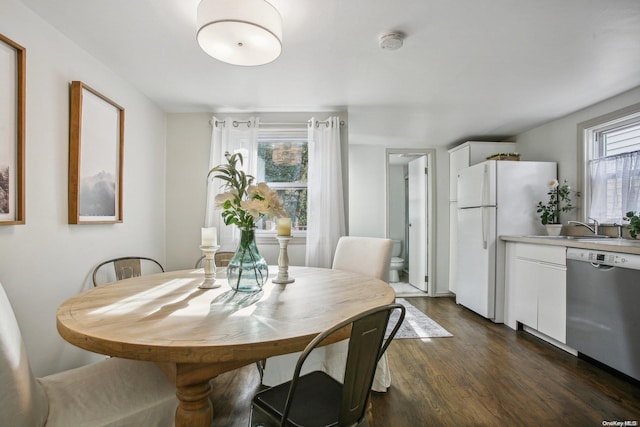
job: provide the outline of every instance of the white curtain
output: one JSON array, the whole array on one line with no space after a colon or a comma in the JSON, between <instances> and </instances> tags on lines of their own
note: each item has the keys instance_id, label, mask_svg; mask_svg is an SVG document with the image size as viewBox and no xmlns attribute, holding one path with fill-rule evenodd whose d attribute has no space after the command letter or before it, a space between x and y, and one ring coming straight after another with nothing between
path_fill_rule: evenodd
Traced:
<instances>
[{"instance_id":1,"label":"white curtain","mask_svg":"<svg viewBox=\"0 0 640 427\"><path fill-rule=\"evenodd\" d=\"M313 118L310 121L308 140L309 157L308 174L308 210L307 215L306 266L330 268L338 240L345 232L345 218L343 192L340 133L340 118L334 115L322 123Z\"/></svg>"},{"instance_id":2,"label":"white curtain","mask_svg":"<svg viewBox=\"0 0 640 427\"><path fill-rule=\"evenodd\" d=\"M257 138L259 123L259 119L253 117L241 120L228 117L221 120L214 116L211 121L212 129L209 169L226 163L225 152L232 154L240 152L244 158L243 169L246 173L255 174L255 167L257 160ZM209 178L207 186L207 196L205 218L205 227L216 227L218 231L218 242L221 251L235 251L239 238L238 227L225 225L221 217L221 210L214 210L214 203L215 195L223 191L222 187L223 181Z\"/></svg>"},{"instance_id":3,"label":"white curtain","mask_svg":"<svg viewBox=\"0 0 640 427\"><path fill-rule=\"evenodd\" d=\"M622 222L622 217L629 211L640 211L640 151L601 158L590 161L591 193L591 202L589 216L605 223Z\"/></svg>"}]
</instances>

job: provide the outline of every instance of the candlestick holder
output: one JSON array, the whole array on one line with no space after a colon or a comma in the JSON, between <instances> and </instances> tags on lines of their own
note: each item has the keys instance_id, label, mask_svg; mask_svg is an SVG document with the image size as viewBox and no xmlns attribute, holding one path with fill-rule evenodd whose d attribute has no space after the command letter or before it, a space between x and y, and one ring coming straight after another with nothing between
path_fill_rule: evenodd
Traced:
<instances>
[{"instance_id":1,"label":"candlestick holder","mask_svg":"<svg viewBox=\"0 0 640 427\"><path fill-rule=\"evenodd\" d=\"M290 278L288 274L288 268L289 262L287 248L288 244L291 239L291 236L276 236L277 241L278 240L280 248L278 260L278 274L277 278L273 279L272 282L278 284L285 284L292 283L296 280L294 278Z\"/></svg>"},{"instance_id":2,"label":"candlestick holder","mask_svg":"<svg viewBox=\"0 0 640 427\"><path fill-rule=\"evenodd\" d=\"M221 246L200 246L200 248L205 255L205 259L203 260L203 264L205 276L205 280L198 286L201 289L211 289L220 287L221 285L215 283L216 273L215 254L220 247Z\"/></svg>"}]
</instances>

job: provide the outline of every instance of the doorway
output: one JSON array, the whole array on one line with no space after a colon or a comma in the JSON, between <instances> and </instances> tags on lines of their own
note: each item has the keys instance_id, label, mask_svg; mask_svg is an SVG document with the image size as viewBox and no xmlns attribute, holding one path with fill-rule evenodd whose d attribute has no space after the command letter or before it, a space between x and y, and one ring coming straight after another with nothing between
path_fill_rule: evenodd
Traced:
<instances>
[{"instance_id":1,"label":"doorway","mask_svg":"<svg viewBox=\"0 0 640 427\"><path fill-rule=\"evenodd\" d=\"M400 282L408 283L432 296L435 291L434 278L435 279L433 246L435 242L434 229L435 222L433 201L435 172L434 167L435 150L403 149L386 149L386 197L387 203L386 228L386 236L402 246L400 256L404 261L404 267L399 273Z\"/></svg>"}]
</instances>

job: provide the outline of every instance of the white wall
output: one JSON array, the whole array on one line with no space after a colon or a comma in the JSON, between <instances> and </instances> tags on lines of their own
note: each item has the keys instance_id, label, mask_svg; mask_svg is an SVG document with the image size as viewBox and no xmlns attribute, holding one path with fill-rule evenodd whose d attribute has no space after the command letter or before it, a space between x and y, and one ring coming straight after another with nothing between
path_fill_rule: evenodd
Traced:
<instances>
[{"instance_id":1,"label":"white wall","mask_svg":"<svg viewBox=\"0 0 640 427\"><path fill-rule=\"evenodd\" d=\"M164 263L165 255L165 118L164 113L123 79L62 35L16 0L0 0L0 33L26 48L27 61L26 144L26 225L0 226L0 280L13 304L35 375L41 376L83 364L96 357L65 342L56 331L56 309L65 300L90 286L90 274L93 267L102 260L127 254L139 254L153 257ZM123 223L107 225L67 225L68 136L69 118L69 84L73 79L82 81L125 108Z\"/></svg>"},{"instance_id":2,"label":"white wall","mask_svg":"<svg viewBox=\"0 0 640 427\"><path fill-rule=\"evenodd\" d=\"M207 113L193 114L170 114L167 118L167 168L166 207L167 229L167 269L172 270L191 268L202 254L199 248L201 237L200 228L204 226L206 194L206 179L209 168L209 150L212 127L208 124L213 114Z\"/></svg>"},{"instance_id":3,"label":"white wall","mask_svg":"<svg viewBox=\"0 0 640 427\"><path fill-rule=\"evenodd\" d=\"M436 227L434 232L436 236L435 248L436 280L436 293L442 295L449 294L449 209L449 154L446 148L436 148L435 167L436 171L435 182Z\"/></svg>"},{"instance_id":4,"label":"white wall","mask_svg":"<svg viewBox=\"0 0 640 427\"><path fill-rule=\"evenodd\" d=\"M389 238L403 241L404 244L406 227L405 196L405 187L406 165L391 165L388 170L389 172Z\"/></svg>"},{"instance_id":5,"label":"white wall","mask_svg":"<svg viewBox=\"0 0 640 427\"><path fill-rule=\"evenodd\" d=\"M350 236L379 237L386 237L386 152L384 146L356 145L349 145L349 201L350 213L348 219Z\"/></svg>"}]
</instances>

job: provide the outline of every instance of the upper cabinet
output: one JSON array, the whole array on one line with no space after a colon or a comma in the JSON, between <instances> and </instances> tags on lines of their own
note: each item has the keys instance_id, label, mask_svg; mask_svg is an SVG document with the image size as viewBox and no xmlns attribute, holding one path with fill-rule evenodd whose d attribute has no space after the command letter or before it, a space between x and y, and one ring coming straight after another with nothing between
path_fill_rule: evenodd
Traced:
<instances>
[{"instance_id":1,"label":"upper cabinet","mask_svg":"<svg viewBox=\"0 0 640 427\"><path fill-rule=\"evenodd\" d=\"M515 150L515 143L505 142L468 141L449 150L450 158L450 188L449 201L457 201L457 176L459 170L484 161L491 155L503 152L511 152Z\"/></svg>"}]
</instances>

